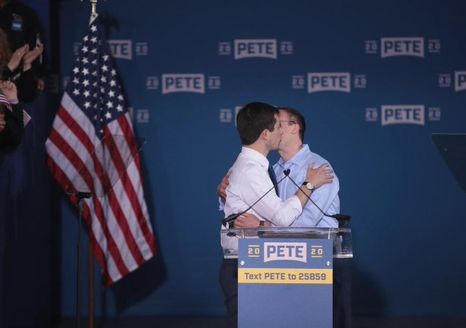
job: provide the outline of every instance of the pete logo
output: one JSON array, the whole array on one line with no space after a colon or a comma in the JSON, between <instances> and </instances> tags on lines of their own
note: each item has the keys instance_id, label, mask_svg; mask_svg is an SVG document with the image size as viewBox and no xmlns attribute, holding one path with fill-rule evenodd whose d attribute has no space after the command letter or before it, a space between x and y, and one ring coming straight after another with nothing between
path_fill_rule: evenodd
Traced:
<instances>
[{"instance_id":1,"label":"pete logo","mask_svg":"<svg viewBox=\"0 0 466 328\"><path fill-rule=\"evenodd\" d=\"M149 110L147 109L138 109L136 112L136 121L139 123L149 123L150 115Z\"/></svg>"},{"instance_id":2,"label":"pete logo","mask_svg":"<svg viewBox=\"0 0 466 328\"><path fill-rule=\"evenodd\" d=\"M261 58L278 59L278 52L282 55L293 55L293 42L289 41L284 41L278 42L277 39L235 39L233 43L229 42L219 42L219 55L231 55L233 49L234 59L236 60L248 58Z\"/></svg>"},{"instance_id":3,"label":"pete logo","mask_svg":"<svg viewBox=\"0 0 466 328\"><path fill-rule=\"evenodd\" d=\"M383 58L395 56L409 56L424 57L424 38L420 37L397 37L395 38L381 38L381 57Z\"/></svg>"},{"instance_id":4,"label":"pete logo","mask_svg":"<svg viewBox=\"0 0 466 328\"><path fill-rule=\"evenodd\" d=\"M265 242L264 245L265 250L264 255L264 262L277 261L290 261L307 262L307 244L300 242Z\"/></svg>"},{"instance_id":5,"label":"pete logo","mask_svg":"<svg viewBox=\"0 0 466 328\"><path fill-rule=\"evenodd\" d=\"M386 37L380 39L380 50L381 58L384 58L396 56L406 56L425 57L425 53L440 53L441 49L441 41L438 39L428 39L426 40L422 37ZM377 54L379 50L379 46L377 40L365 40L365 50L366 54Z\"/></svg>"},{"instance_id":6,"label":"pete logo","mask_svg":"<svg viewBox=\"0 0 466 328\"><path fill-rule=\"evenodd\" d=\"M382 126L393 124L410 124L425 125L425 110L424 105L381 105L381 122Z\"/></svg>"},{"instance_id":7,"label":"pete logo","mask_svg":"<svg viewBox=\"0 0 466 328\"><path fill-rule=\"evenodd\" d=\"M455 91L461 91L466 90L466 71L455 71Z\"/></svg>"},{"instance_id":8,"label":"pete logo","mask_svg":"<svg viewBox=\"0 0 466 328\"><path fill-rule=\"evenodd\" d=\"M204 74L162 74L162 94L172 93L177 92L191 92L203 94L205 93L205 78Z\"/></svg>"},{"instance_id":9,"label":"pete logo","mask_svg":"<svg viewBox=\"0 0 466 328\"><path fill-rule=\"evenodd\" d=\"M346 73L308 73L308 93L318 92L325 91L338 91L350 93L351 91L350 77L350 73L344 72Z\"/></svg>"},{"instance_id":10,"label":"pete logo","mask_svg":"<svg viewBox=\"0 0 466 328\"><path fill-rule=\"evenodd\" d=\"M277 59L277 39L240 39L238 40L234 40L234 58L237 59L251 58L255 57Z\"/></svg>"},{"instance_id":11,"label":"pete logo","mask_svg":"<svg viewBox=\"0 0 466 328\"><path fill-rule=\"evenodd\" d=\"M234 119L235 127L237 123L236 121L237 115L239 111L243 106L235 106L233 109L229 108L223 108L219 110L219 121L222 123L232 123Z\"/></svg>"},{"instance_id":12,"label":"pete logo","mask_svg":"<svg viewBox=\"0 0 466 328\"><path fill-rule=\"evenodd\" d=\"M112 57L117 58L123 59L132 60L132 41L130 40L107 40Z\"/></svg>"}]
</instances>

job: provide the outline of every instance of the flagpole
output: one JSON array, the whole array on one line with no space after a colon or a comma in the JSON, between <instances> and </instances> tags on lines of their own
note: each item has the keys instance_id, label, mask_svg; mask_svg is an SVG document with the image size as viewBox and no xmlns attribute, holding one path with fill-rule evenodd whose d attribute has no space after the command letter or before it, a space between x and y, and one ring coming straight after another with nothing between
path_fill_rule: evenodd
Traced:
<instances>
[{"instance_id":1,"label":"flagpole","mask_svg":"<svg viewBox=\"0 0 466 328\"><path fill-rule=\"evenodd\" d=\"M89 249L88 256L89 266L88 264L89 270L89 328L94 328L94 266L93 249L93 245L92 238L89 238L89 246L88 244ZM97 4L98 0L90 0L91 4L91 13L90 22L92 23L98 15L96 9ZM89 232L89 237L92 232L90 227Z\"/></svg>"},{"instance_id":2,"label":"flagpole","mask_svg":"<svg viewBox=\"0 0 466 328\"><path fill-rule=\"evenodd\" d=\"M94 328L94 267L93 248L93 244L91 236L92 232L90 228L89 232L88 249L88 267L89 287L88 294L89 300L88 298L89 312L89 328ZM91 24L98 15L96 9L97 4L98 0L90 0L91 6L91 13L90 22ZM78 314L79 312L77 327L80 328L79 318L80 316L80 312L78 309Z\"/></svg>"},{"instance_id":3,"label":"flagpole","mask_svg":"<svg viewBox=\"0 0 466 328\"><path fill-rule=\"evenodd\" d=\"M91 4L91 21L96 18L98 14L97 13L96 8L98 0L90 0Z\"/></svg>"},{"instance_id":4,"label":"flagpole","mask_svg":"<svg viewBox=\"0 0 466 328\"><path fill-rule=\"evenodd\" d=\"M84 205L83 203L84 199L87 199L91 197L91 193L87 192L77 192L73 193L68 193L77 197L78 199L77 205L79 213L78 221L77 254L77 269L76 292L76 327L80 328L81 322L81 253L82 247L81 240L82 218Z\"/></svg>"},{"instance_id":5,"label":"flagpole","mask_svg":"<svg viewBox=\"0 0 466 328\"><path fill-rule=\"evenodd\" d=\"M81 284L81 236L82 223L83 203L83 197L78 197L78 202L77 204L79 213L78 228L77 254L77 264L76 297L76 327L81 328Z\"/></svg>"},{"instance_id":6,"label":"flagpole","mask_svg":"<svg viewBox=\"0 0 466 328\"><path fill-rule=\"evenodd\" d=\"M93 241L91 237L92 230L89 230L88 259L89 265L89 328L93 328L94 326L94 267L93 246Z\"/></svg>"}]
</instances>

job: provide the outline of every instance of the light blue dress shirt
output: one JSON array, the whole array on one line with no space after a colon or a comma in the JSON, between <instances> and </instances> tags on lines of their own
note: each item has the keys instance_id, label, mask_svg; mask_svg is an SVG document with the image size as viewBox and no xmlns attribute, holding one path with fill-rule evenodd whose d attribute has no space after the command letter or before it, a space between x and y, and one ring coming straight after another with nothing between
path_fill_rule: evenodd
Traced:
<instances>
[{"instance_id":1,"label":"light blue dress shirt","mask_svg":"<svg viewBox=\"0 0 466 328\"><path fill-rule=\"evenodd\" d=\"M331 167L327 160L315 153L311 152L307 144L304 144L302 149L291 159L285 163L282 158L273 167L279 182L284 176L284 170L290 169L290 176L300 187L305 180L307 168L312 163L316 163L315 168L319 167L324 164L329 164L329 169ZM325 214L332 215L340 212L340 201L338 196L339 188L339 180L334 172L333 183L324 185L317 189L312 193L311 198L322 210ZM312 202L308 201L301 215L292 223L291 227L314 227L337 228L338 224L336 219L324 216L316 207ZM286 178L278 185L279 191L279 195L281 199L285 200L296 194L297 188L290 179Z\"/></svg>"}]
</instances>

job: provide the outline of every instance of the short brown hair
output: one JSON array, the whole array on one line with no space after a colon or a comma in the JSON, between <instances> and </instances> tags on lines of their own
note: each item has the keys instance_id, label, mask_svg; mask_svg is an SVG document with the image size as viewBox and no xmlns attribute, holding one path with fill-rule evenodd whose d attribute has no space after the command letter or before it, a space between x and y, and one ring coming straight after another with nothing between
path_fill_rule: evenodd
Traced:
<instances>
[{"instance_id":1,"label":"short brown hair","mask_svg":"<svg viewBox=\"0 0 466 328\"><path fill-rule=\"evenodd\" d=\"M259 102L246 104L238 113L237 118L237 129L243 145L251 145L257 140L262 132L266 129L273 132L277 121L275 117L279 113L277 108L267 104Z\"/></svg>"},{"instance_id":2,"label":"short brown hair","mask_svg":"<svg viewBox=\"0 0 466 328\"><path fill-rule=\"evenodd\" d=\"M302 114L297 110L293 108L287 107L278 107L278 109L284 111L289 114L290 118L290 121L293 121L300 126L299 135L302 142L304 140L304 136L306 129L306 125L305 120Z\"/></svg>"}]
</instances>

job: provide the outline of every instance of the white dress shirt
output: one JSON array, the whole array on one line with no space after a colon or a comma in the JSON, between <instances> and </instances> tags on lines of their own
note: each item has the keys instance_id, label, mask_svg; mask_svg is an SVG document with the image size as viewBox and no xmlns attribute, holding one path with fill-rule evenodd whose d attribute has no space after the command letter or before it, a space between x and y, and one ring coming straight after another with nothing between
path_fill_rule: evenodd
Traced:
<instances>
[{"instance_id":1,"label":"white dress shirt","mask_svg":"<svg viewBox=\"0 0 466 328\"><path fill-rule=\"evenodd\" d=\"M283 201L278 197L273 189L273 184L268 173L269 162L265 156L254 150L244 146L236 161L230 170L229 184L226 190L227 197L224 209L225 217L245 210L271 189L269 193L256 204L248 212L254 215L261 220L267 220L272 222L276 226L290 226L301 213L302 209L301 203L298 197L294 195L285 201ZM221 240L222 247L237 250L237 237L228 237L222 233ZM226 229L222 224L222 230Z\"/></svg>"}]
</instances>

